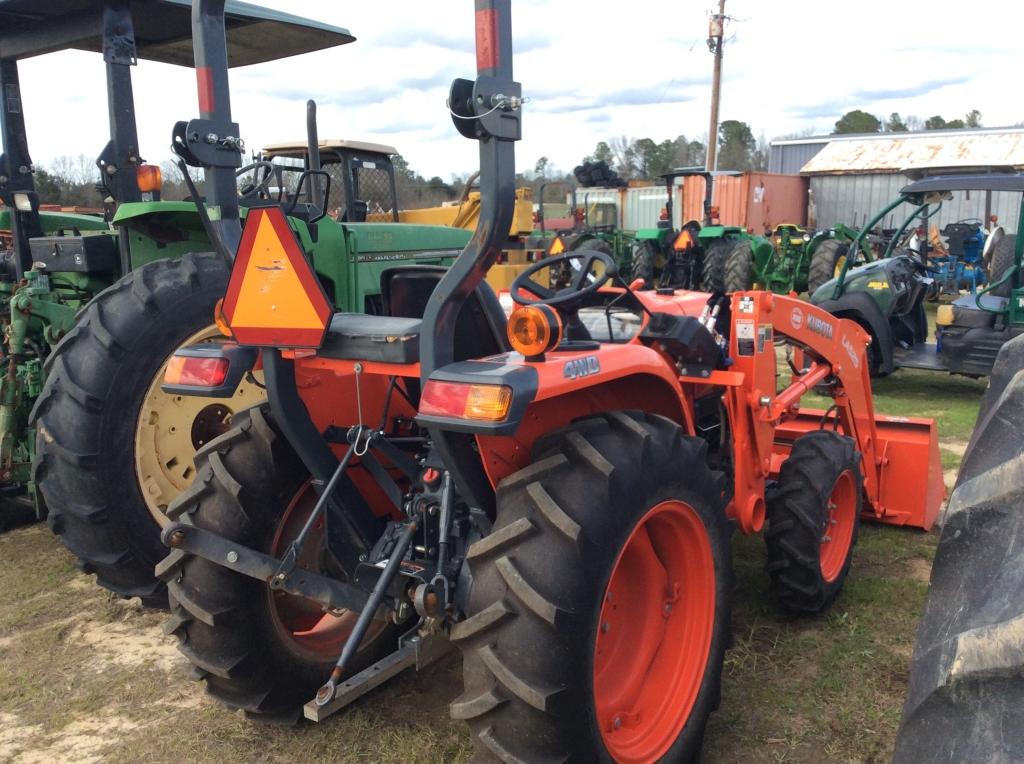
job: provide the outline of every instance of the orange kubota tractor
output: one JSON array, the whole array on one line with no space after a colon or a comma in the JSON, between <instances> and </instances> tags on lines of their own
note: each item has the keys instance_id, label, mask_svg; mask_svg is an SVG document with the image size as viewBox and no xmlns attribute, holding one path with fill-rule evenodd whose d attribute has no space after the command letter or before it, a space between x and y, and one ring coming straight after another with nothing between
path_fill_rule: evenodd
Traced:
<instances>
[{"instance_id":1,"label":"orange kubota tractor","mask_svg":"<svg viewBox=\"0 0 1024 764\"><path fill-rule=\"evenodd\" d=\"M333 312L278 205L251 209L244 227L224 216L210 224L211 238L235 264L218 319L236 342L180 350L170 363L164 389L215 395L257 362L264 372L269 402L235 417L234 428L199 450L196 481L171 507L163 538L172 551L158 570L168 583L172 630L212 696L264 719L324 718L409 665L422 665L450 642L462 649L465 690L450 710L469 724L478 751L508 761L560 760L638 762L695 758L708 716L716 707L730 623L731 533L765 531L772 591L782 607L813 614L829 606L844 583L861 519L928 528L943 494L934 422L876 416L871 398L866 334L855 324L793 299L768 293L639 292L620 279L615 261L604 253L581 251L535 263L512 284L516 309L507 320L484 277L499 252L514 210L514 143L520 136L521 90L512 77L510 0L476 0L477 79L454 81L449 99L459 133L480 142L481 225L453 267L397 267L383 275L384 317ZM206 168L208 204L233 193L232 156L201 136L238 136L227 106L221 39L215 34L218 0L197 0L196 58L206 111L177 134L196 137L181 153ZM531 278L546 269L571 265L572 283L556 291ZM828 411L801 409L800 398L813 389L833 399ZM795 348L780 389L776 342Z\"/></svg>"}]
</instances>

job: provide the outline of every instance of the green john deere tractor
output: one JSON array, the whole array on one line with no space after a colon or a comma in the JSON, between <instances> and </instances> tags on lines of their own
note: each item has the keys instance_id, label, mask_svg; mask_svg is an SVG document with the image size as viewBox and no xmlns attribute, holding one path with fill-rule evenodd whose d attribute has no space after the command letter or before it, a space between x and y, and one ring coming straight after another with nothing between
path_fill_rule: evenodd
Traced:
<instances>
[{"instance_id":1,"label":"green john deere tractor","mask_svg":"<svg viewBox=\"0 0 1024 764\"><path fill-rule=\"evenodd\" d=\"M858 265L849 257L841 263L838 274L814 291L810 301L838 316L858 321L872 336L871 364L876 375L885 375L900 367L927 369L976 376L989 375L1000 349L1006 342L1024 332L1024 283L1021 279L1021 248L1024 243L1024 174L984 173L928 177L910 184L860 232L850 250L860 251L860 241L880 220L901 205L909 204L911 211L878 260ZM928 326L923 303L934 284L935 271L925 255L909 249L895 251L904 234L915 221L933 217L955 191L997 191L1022 194L1017 233L1002 236L991 249L986 286L938 308L935 343L927 343Z\"/></svg>"},{"instance_id":2,"label":"green john deere tractor","mask_svg":"<svg viewBox=\"0 0 1024 764\"><path fill-rule=\"evenodd\" d=\"M40 41L38 51L74 46L122 53L120 60L108 62L112 113L131 122L112 126L113 139L100 162L106 186L118 188L114 232L87 233L66 222L57 236L46 237L32 180L31 168L21 109L4 111L4 201L12 209L11 316L26 319L27 353L10 353L0 424L8 427L23 472L36 449L28 482L8 484L10 491L36 496L35 514L49 513L50 526L101 584L123 596L140 596L147 605L166 603L162 585L153 577L153 565L162 555L159 536L163 508L192 481L194 450L224 430L237 410L261 401L264 395L258 375L238 380L229 398L185 400L159 390L166 363L177 347L220 337L212 317L228 277L228 266L212 249L200 219L223 211L139 193L139 186L160 187L138 158L128 66L138 57L174 63L191 63L189 2L147 3L145 15L126 2L97 3L81 13L104 20L102 41L95 31L63 43L50 38L52 17L26 16L14 1L0 6L10 13L12 36ZM348 162L349 192L313 159L302 167L261 159L238 171L242 191L231 190L243 213L252 205L281 204L329 293L353 311L373 310L380 294L379 273L387 263L404 260L443 264L458 253L471 233L442 227L356 222L365 219L369 200L360 198L359 172ZM348 31L253 6L228 2L228 57L237 66L352 42ZM3 61L5 91L17 93L16 60ZM211 140L212 149L240 139L234 130ZM316 147L315 113L310 110L310 142ZM122 47L134 41L133 22L140 41L131 52ZM380 157L362 156L360 169ZM342 223L326 216L335 209ZM338 152L338 162L353 158Z\"/></svg>"},{"instance_id":3,"label":"green john deere tractor","mask_svg":"<svg viewBox=\"0 0 1024 764\"><path fill-rule=\"evenodd\" d=\"M743 229L731 226L722 226L714 223L715 214L711 204L713 189L713 174L700 168L682 168L662 175L666 190L666 204L655 227L637 229L630 273L634 279L642 279L648 288L677 288L721 292L724 257L732 243L739 237L748 235ZM705 180L705 197L702 221L694 220L687 221L678 232L673 227L675 179L702 176Z\"/></svg>"},{"instance_id":4,"label":"green john deere tractor","mask_svg":"<svg viewBox=\"0 0 1024 764\"><path fill-rule=\"evenodd\" d=\"M621 229L618 224L618 211L615 205L609 202L591 202L588 197L587 189L583 189L583 201L579 203L578 190L566 181L550 181L541 185L535 222L537 228L530 236L528 244L544 250L545 254L553 256L582 249L601 251L612 256L622 268L629 270L635 236L634 232ZM546 190L562 190L568 203L553 203L545 200Z\"/></svg>"},{"instance_id":5,"label":"green john deere tractor","mask_svg":"<svg viewBox=\"0 0 1024 764\"><path fill-rule=\"evenodd\" d=\"M836 274L844 261L850 246L857 238L857 232L841 224L829 229L812 233L797 224L785 223L776 226L770 237L740 236L733 242L724 259L722 287L726 293L756 289L762 289L781 294L811 292ZM875 258L866 239L859 239L861 254L867 262Z\"/></svg>"}]
</instances>

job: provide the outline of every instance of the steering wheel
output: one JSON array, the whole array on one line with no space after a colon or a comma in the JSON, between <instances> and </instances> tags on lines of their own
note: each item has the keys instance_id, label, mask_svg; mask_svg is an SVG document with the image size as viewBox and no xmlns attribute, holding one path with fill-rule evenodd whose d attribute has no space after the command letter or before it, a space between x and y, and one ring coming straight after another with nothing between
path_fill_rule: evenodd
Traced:
<instances>
[{"instance_id":1,"label":"steering wheel","mask_svg":"<svg viewBox=\"0 0 1024 764\"><path fill-rule=\"evenodd\" d=\"M258 170L262 168L268 168L263 178L256 183L247 183L240 191L241 198L253 198L270 199L270 183L275 177L274 166L270 161L260 160L245 166L236 171L236 179L252 172L254 177L258 177Z\"/></svg>"},{"instance_id":2,"label":"steering wheel","mask_svg":"<svg viewBox=\"0 0 1024 764\"><path fill-rule=\"evenodd\" d=\"M535 263L517 276L510 286L511 297L515 303L526 306L540 304L562 308L567 314L577 311L584 299L595 292L619 274L618 265L610 255L596 250L577 250L563 255L545 258ZM543 286L530 278L539 272L558 267L568 263L573 274L569 286L558 290ZM594 272L595 263L601 263L605 268L600 275ZM571 261L583 261L577 268Z\"/></svg>"}]
</instances>

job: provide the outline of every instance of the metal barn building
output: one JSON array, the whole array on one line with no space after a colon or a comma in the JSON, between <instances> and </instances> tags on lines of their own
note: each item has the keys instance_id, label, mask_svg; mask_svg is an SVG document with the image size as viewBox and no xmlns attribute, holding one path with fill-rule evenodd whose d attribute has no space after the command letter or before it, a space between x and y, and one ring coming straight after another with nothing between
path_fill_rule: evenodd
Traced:
<instances>
[{"instance_id":1,"label":"metal barn building","mask_svg":"<svg viewBox=\"0 0 1024 764\"><path fill-rule=\"evenodd\" d=\"M911 181L907 173L917 169L936 174L942 169L964 171L972 168L985 169L994 166L1024 170L1024 128L991 128L897 133L857 134L779 141L772 142L769 165L772 172L798 172L809 179L809 225L827 227L838 222L860 227L897 196L898 190ZM1016 226L1020 203L1019 195L958 192L931 222L941 228L947 223L968 218L986 219L993 214L998 216L1000 224L1009 228ZM883 227L898 225L902 220L897 212L882 222Z\"/></svg>"}]
</instances>

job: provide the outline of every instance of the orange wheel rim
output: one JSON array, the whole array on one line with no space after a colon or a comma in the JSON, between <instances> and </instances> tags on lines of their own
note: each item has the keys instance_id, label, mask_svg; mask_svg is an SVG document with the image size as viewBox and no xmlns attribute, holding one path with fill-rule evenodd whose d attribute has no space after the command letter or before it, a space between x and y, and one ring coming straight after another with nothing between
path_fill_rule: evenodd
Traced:
<instances>
[{"instance_id":1,"label":"orange wheel rim","mask_svg":"<svg viewBox=\"0 0 1024 764\"><path fill-rule=\"evenodd\" d=\"M850 470L846 470L837 478L828 501L827 522L821 542L819 555L821 575L828 582L834 581L842 571L851 545L856 517L856 487L853 475Z\"/></svg>"},{"instance_id":2,"label":"orange wheel rim","mask_svg":"<svg viewBox=\"0 0 1024 764\"><path fill-rule=\"evenodd\" d=\"M284 644L296 655L307 660L319 661L334 660L340 653L359 615L351 611L328 613L315 601L279 590L267 588L274 625ZM293 540L297 537L316 503L317 494L308 480L291 500L277 527L271 547L271 554L278 558L285 553ZM322 517L314 526L295 567L319 571L320 557L323 553L324 523ZM382 624L371 626L364 640L365 645L381 631Z\"/></svg>"},{"instance_id":3,"label":"orange wheel rim","mask_svg":"<svg viewBox=\"0 0 1024 764\"><path fill-rule=\"evenodd\" d=\"M615 563L603 599L595 644L594 669L594 699L597 722L606 748L617 762L650 762L664 755L681 733L691 715L704 677L714 631L716 586L711 540L700 518L691 506L675 500L660 503L646 513L624 544Z\"/></svg>"}]
</instances>

